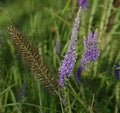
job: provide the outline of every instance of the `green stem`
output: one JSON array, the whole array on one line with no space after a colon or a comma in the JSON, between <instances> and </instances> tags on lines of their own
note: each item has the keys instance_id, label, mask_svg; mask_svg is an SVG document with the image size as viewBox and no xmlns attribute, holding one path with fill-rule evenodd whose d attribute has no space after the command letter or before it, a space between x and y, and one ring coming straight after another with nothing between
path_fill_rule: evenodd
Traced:
<instances>
[{"instance_id":1,"label":"green stem","mask_svg":"<svg viewBox=\"0 0 120 113\"><path fill-rule=\"evenodd\" d=\"M95 94L93 94L92 102L90 108L90 113L93 113L93 106L95 98Z\"/></svg>"},{"instance_id":2,"label":"green stem","mask_svg":"<svg viewBox=\"0 0 120 113\"><path fill-rule=\"evenodd\" d=\"M64 87L61 87L60 90L61 95L60 100L62 111L62 113L73 113L71 111L70 102L68 89L65 85Z\"/></svg>"},{"instance_id":3,"label":"green stem","mask_svg":"<svg viewBox=\"0 0 120 113\"><path fill-rule=\"evenodd\" d=\"M115 113L119 113L118 112L120 108L120 81L117 81L115 89L115 98L116 102L115 107Z\"/></svg>"},{"instance_id":4,"label":"green stem","mask_svg":"<svg viewBox=\"0 0 120 113\"><path fill-rule=\"evenodd\" d=\"M101 19L100 28L100 32L99 34L100 40L101 38L105 32L107 24L108 24L109 19L111 12L111 11L113 4L113 0L105 0L103 5L104 5L103 9L104 8L102 13L103 15Z\"/></svg>"},{"instance_id":5,"label":"green stem","mask_svg":"<svg viewBox=\"0 0 120 113\"><path fill-rule=\"evenodd\" d=\"M92 8L90 14L91 12L90 17L88 27L88 32L90 32L92 27L94 16L95 13L97 9L98 4L98 0L95 0L93 3Z\"/></svg>"}]
</instances>

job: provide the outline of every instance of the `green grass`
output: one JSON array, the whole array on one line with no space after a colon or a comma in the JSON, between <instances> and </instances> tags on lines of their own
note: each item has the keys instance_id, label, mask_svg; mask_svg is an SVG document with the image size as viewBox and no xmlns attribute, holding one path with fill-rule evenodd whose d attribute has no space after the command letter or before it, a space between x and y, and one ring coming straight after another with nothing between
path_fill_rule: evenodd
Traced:
<instances>
[{"instance_id":1,"label":"green grass","mask_svg":"<svg viewBox=\"0 0 120 113\"><path fill-rule=\"evenodd\" d=\"M70 40L71 32L76 14L78 9L77 0L13 0L0 0L0 31L2 31L2 37L0 37L0 56L0 113L17 113L20 104L19 99L20 91L22 87L24 80L26 80L27 84L22 106L21 113L63 113L61 108L60 101L59 97L52 95L44 89L39 80L35 75L35 74L31 72L29 67L21 57L19 53L14 46L13 42L10 38L8 31L8 26L11 24L15 24L25 37L31 44L35 50L39 52L43 59L46 64L55 76L55 78L59 78L59 72L58 70L60 66L67 49ZM69 99L70 102L68 107L70 108L72 113L120 113L120 79L116 79L114 76L114 66L116 61L120 62L120 6L114 5L115 0L89 0L89 6L87 11L83 11L81 19L81 24L77 44L77 51L78 57L70 79L68 87ZM75 74L78 66L79 66L81 57L83 50L83 36L87 36L87 33L92 30L94 30L97 28L99 32L99 45L101 52L99 57L97 61L89 64L88 68L82 75L82 80L80 84L77 82ZM58 37L60 38L61 48L60 55L58 56L55 51L55 43ZM113 24L110 23L111 17Z\"/></svg>"}]
</instances>

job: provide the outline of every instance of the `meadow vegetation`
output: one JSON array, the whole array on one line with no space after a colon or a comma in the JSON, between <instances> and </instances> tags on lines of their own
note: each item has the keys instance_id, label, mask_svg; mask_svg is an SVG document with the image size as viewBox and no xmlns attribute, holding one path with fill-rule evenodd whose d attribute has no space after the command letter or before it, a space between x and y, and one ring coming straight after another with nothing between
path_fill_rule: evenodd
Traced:
<instances>
[{"instance_id":1,"label":"meadow vegetation","mask_svg":"<svg viewBox=\"0 0 120 113\"><path fill-rule=\"evenodd\" d=\"M44 87L48 83L42 82L42 77L47 75L45 74L48 72L44 72L44 68L40 65L38 65L42 73L39 78L35 72L34 74L35 67L31 72L31 63L26 63L26 61L22 55L24 56L24 52L19 51L20 47L16 48L14 40L12 39L8 28L10 25L14 25L21 33L34 49L33 50L37 52L51 74L50 74L56 81L50 84L55 84L58 89L58 93L60 93L59 87L57 83L59 78L59 71L63 60L68 48L73 27L75 18L78 10L79 9L78 0L11 0L0 0L0 113L120 113L120 0L88 0L88 8L86 11L83 7L80 18L80 25L78 35L77 43L76 47L77 59L68 82L66 91L68 102L67 106L62 106L61 99L60 95L55 92L49 91L47 89L48 86ZM96 61L92 61L87 65L87 69L81 74L79 83L76 76L77 70L80 65L80 61L82 57L84 49L83 41L90 31L94 31L97 29L98 31L98 43L100 51L99 56ZM56 40L59 44L58 50L56 53ZM64 111L64 107L68 107L69 111L68 112ZM17 33L12 31L13 35L17 35ZM49 73L47 78L53 80L49 77ZM47 81L46 77L44 81ZM30 58L33 60L31 56Z\"/></svg>"}]
</instances>

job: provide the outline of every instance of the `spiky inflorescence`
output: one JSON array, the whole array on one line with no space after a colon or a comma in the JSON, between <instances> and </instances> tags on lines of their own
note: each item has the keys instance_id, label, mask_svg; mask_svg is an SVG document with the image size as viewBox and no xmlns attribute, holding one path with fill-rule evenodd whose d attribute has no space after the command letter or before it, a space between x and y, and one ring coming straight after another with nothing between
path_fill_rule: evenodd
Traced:
<instances>
[{"instance_id":1,"label":"spiky inflorescence","mask_svg":"<svg viewBox=\"0 0 120 113\"><path fill-rule=\"evenodd\" d=\"M62 63L62 66L60 67L59 76L59 85L63 87L65 84L65 80L67 80L69 78L72 71L74 65L76 61L76 50L75 52L76 46L76 42L78 34L78 33L80 22L81 8L79 8L77 15L75 19L74 26L73 28L70 42L67 53L65 54L64 59Z\"/></svg>"},{"instance_id":2,"label":"spiky inflorescence","mask_svg":"<svg viewBox=\"0 0 120 113\"><path fill-rule=\"evenodd\" d=\"M85 9L86 11L88 8L88 0L78 0L78 2L79 6Z\"/></svg>"},{"instance_id":3,"label":"spiky inflorescence","mask_svg":"<svg viewBox=\"0 0 120 113\"><path fill-rule=\"evenodd\" d=\"M96 32L92 32L88 33L88 37L86 39L85 37L83 43L84 41L85 50L84 48L84 53L83 53L79 68L77 68L81 71L78 73L77 74L78 81L81 81L79 80L81 72L85 70L87 66L88 63L96 60L98 57L100 53L100 51L98 45L98 30L94 31Z\"/></svg>"},{"instance_id":4,"label":"spiky inflorescence","mask_svg":"<svg viewBox=\"0 0 120 113\"><path fill-rule=\"evenodd\" d=\"M31 69L39 78L43 86L53 94L55 94L56 93L58 89L58 85L57 80L56 81L52 75L51 77L50 71L49 73L48 69L42 60L42 59L37 52L36 53L28 42L15 27L11 25L10 27L9 25L9 31L13 41L15 44L15 45L20 53L21 55L24 59L29 65L31 68Z\"/></svg>"}]
</instances>

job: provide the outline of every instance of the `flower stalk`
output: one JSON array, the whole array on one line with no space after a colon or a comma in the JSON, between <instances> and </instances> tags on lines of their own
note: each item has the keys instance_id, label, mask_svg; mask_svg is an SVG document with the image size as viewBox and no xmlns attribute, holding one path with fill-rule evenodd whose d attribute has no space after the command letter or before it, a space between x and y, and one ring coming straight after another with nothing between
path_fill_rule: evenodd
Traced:
<instances>
[{"instance_id":1,"label":"flower stalk","mask_svg":"<svg viewBox=\"0 0 120 113\"><path fill-rule=\"evenodd\" d=\"M66 86L69 80L70 76L72 72L72 70L75 64L77 56L75 49L76 49L76 43L78 36L79 28L80 24L81 8L82 7L80 7L77 13L77 15L75 19L74 25L73 27L70 41L67 52L64 57L64 61L63 59L62 64L59 71L59 78L60 94L60 100L62 104L62 108L64 112L65 113L69 113L67 112L71 113L70 100L68 91L68 87Z\"/></svg>"}]
</instances>

